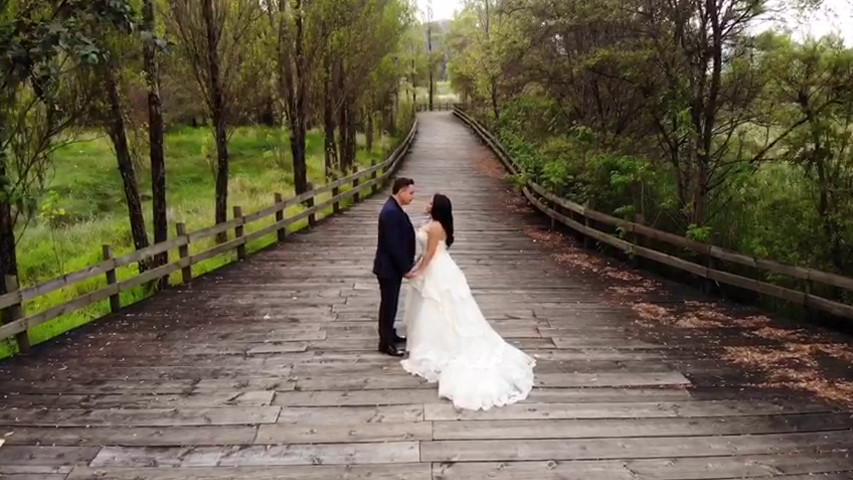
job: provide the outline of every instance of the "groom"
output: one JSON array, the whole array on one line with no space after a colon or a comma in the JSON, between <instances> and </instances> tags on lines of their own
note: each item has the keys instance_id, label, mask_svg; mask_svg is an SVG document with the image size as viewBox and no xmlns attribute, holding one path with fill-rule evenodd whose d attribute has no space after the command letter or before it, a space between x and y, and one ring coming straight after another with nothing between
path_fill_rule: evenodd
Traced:
<instances>
[{"instance_id":1,"label":"groom","mask_svg":"<svg viewBox=\"0 0 853 480\"><path fill-rule=\"evenodd\" d=\"M391 197L384 204L379 217L378 241L374 263L373 272L377 277L380 285L381 299L379 311L379 351L392 356L403 356L405 338L398 336L393 326L397 311L402 280L409 277L414 265L415 249L415 233L412 223L402 207L411 203L414 197L414 180L407 178L397 178L393 184Z\"/></svg>"}]
</instances>

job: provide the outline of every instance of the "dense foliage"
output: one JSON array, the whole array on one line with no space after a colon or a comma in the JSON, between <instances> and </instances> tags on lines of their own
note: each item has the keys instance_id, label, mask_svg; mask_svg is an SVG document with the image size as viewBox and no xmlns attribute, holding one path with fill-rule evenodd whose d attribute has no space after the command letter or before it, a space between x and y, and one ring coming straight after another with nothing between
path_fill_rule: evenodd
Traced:
<instances>
[{"instance_id":1,"label":"dense foliage","mask_svg":"<svg viewBox=\"0 0 853 480\"><path fill-rule=\"evenodd\" d=\"M480 119L488 124L532 176L557 193L607 212L757 256L853 276L853 128L853 51L835 36L798 42L781 33L756 28L770 13L765 0L682 1L618 0L471 0L454 21L451 31L451 80ZM814 5L786 4L784 8L809 8Z\"/></svg>"},{"instance_id":2,"label":"dense foliage","mask_svg":"<svg viewBox=\"0 0 853 480\"><path fill-rule=\"evenodd\" d=\"M227 220L236 204L250 211L269 205L275 191L289 196L377 161L390 151L411 126L419 94L437 68L425 25L419 22L415 2L403 0L0 0L0 275L14 275L25 288L99 262L101 244L110 243L118 254L162 242L175 234L175 221L196 229ZM29 333L35 343L97 316L105 311L102 304ZM28 315L99 288L100 279L26 303ZM131 266L140 271L164 264L164 254ZM122 293L137 300L157 285ZM119 278L135 273L121 268ZM198 268L216 268L214 260ZM0 277L0 294L7 287Z\"/></svg>"},{"instance_id":3,"label":"dense foliage","mask_svg":"<svg viewBox=\"0 0 853 480\"><path fill-rule=\"evenodd\" d=\"M405 49L402 39L418 28L413 4L405 0L342 1L338 0L102 0L94 1L0 0L0 221L0 270L7 274L18 274L16 245L28 226L44 221L46 193L61 159L53 153L79 136L89 137L92 131L104 132L115 154L116 173L121 178L133 244L138 249L150 244L144 201L150 196L140 190L140 172L150 172L154 242L164 241L167 232L165 133L185 125L210 128L213 139L210 170L215 180L215 220L222 223L229 213L229 140L236 127L255 124L280 127L282 140L289 148L291 177L297 193L308 189L308 131L324 128L326 179L355 169L358 135L364 134L370 151L377 135L393 135L410 123L412 108L403 108L406 83L399 80L409 76L411 52L423 57L427 39L418 37L415 47Z\"/></svg>"}]
</instances>

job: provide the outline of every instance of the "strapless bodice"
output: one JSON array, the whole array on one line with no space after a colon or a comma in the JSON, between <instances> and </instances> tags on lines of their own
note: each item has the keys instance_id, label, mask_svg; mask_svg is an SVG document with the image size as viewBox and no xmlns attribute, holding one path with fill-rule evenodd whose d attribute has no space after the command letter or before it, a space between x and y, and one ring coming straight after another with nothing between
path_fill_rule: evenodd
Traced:
<instances>
[{"instance_id":1,"label":"strapless bodice","mask_svg":"<svg viewBox=\"0 0 853 480\"><path fill-rule=\"evenodd\" d=\"M422 227L417 230L416 234L416 238L419 250L423 254L425 254L427 248L429 236L426 227ZM441 240L438 244L438 251L446 251L447 249L446 240Z\"/></svg>"}]
</instances>

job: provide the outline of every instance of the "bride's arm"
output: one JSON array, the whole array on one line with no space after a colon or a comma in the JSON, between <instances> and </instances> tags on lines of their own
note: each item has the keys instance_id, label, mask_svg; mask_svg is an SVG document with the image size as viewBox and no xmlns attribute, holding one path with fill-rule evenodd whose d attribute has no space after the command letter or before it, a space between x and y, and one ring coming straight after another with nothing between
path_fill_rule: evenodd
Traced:
<instances>
[{"instance_id":1,"label":"bride's arm","mask_svg":"<svg viewBox=\"0 0 853 480\"><path fill-rule=\"evenodd\" d=\"M427 227L428 238L426 250L419 264L415 270L417 275L425 272L437 249L441 234L441 225L433 223Z\"/></svg>"}]
</instances>

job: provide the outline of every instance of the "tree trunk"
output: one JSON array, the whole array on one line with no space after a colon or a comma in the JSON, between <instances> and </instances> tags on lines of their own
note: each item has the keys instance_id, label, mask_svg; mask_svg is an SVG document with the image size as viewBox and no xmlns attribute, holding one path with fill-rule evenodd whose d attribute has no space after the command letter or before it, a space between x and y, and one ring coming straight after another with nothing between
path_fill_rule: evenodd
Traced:
<instances>
[{"instance_id":1,"label":"tree trunk","mask_svg":"<svg viewBox=\"0 0 853 480\"><path fill-rule=\"evenodd\" d=\"M415 62L414 57L411 62L412 73L411 77L412 91L412 111L413 116L416 116L418 110L417 101L417 92Z\"/></svg>"},{"instance_id":2,"label":"tree trunk","mask_svg":"<svg viewBox=\"0 0 853 480\"><path fill-rule=\"evenodd\" d=\"M337 89L341 94L341 99L338 114L338 120L339 158L342 170L346 172L351 171L352 166L351 159L348 154L349 136L350 131L348 127L350 114L349 95L345 86L345 75L342 61L339 60L337 66L338 73L337 78Z\"/></svg>"},{"instance_id":3,"label":"tree trunk","mask_svg":"<svg viewBox=\"0 0 853 480\"><path fill-rule=\"evenodd\" d=\"M218 50L220 41L218 30L214 22L213 0L202 0L202 12L205 24L207 40L207 51L212 112L217 153L215 219L217 224L227 222L228 177L229 173L225 103L225 99L220 72L220 59ZM227 239L227 231L217 235L217 239L220 243Z\"/></svg>"},{"instance_id":4,"label":"tree trunk","mask_svg":"<svg viewBox=\"0 0 853 480\"><path fill-rule=\"evenodd\" d=\"M160 75L159 66L156 56L156 46L154 42L156 27L154 0L144 0L144 22L143 29L152 36L144 42L144 67L148 93L149 138L153 206L153 218L154 244L166 242L168 236L166 188L166 175L164 149L164 126L160 93ZM154 267L168 264L168 251L154 257ZM168 276L161 279L160 287L166 287L168 282Z\"/></svg>"},{"instance_id":5,"label":"tree trunk","mask_svg":"<svg viewBox=\"0 0 853 480\"><path fill-rule=\"evenodd\" d=\"M392 136L396 136L398 134L397 127L397 115L399 107L399 88L395 88L392 109L390 113L390 123L388 129Z\"/></svg>"},{"instance_id":6,"label":"tree trunk","mask_svg":"<svg viewBox=\"0 0 853 480\"><path fill-rule=\"evenodd\" d=\"M291 96L293 104L290 116L291 138L291 150L293 157L294 178L296 195L308 191L306 155L306 144L305 103L306 89L304 47L304 27L302 0L296 0L294 7L296 33L295 42L295 69L296 77L295 82L291 82L296 89Z\"/></svg>"},{"instance_id":7,"label":"tree trunk","mask_svg":"<svg viewBox=\"0 0 853 480\"><path fill-rule=\"evenodd\" d=\"M373 113L369 108L366 112L366 128L365 126L366 134L366 147L368 152L372 152L373 148L374 138L374 124Z\"/></svg>"},{"instance_id":8,"label":"tree trunk","mask_svg":"<svg viewBox=\"0 0 853 480\"><path fill-rule=\"evenodd\" d=\"M433 111L434 85L434 79L432 57L432 38L431 34L432 32L430 23L427 28L428 51L429 87L429 96L428 100L429 104L429 111Z\"/></svg>"},{"instance_id":9,"label":"tree trunk","mask_svg":"<svg viewBox=\"0 0 853 480\"><path fill-rule=\"evenodd\" d=\"M332 74L330 54L327 52L324 62L324 128L325 176L328 182L333 176L333 171L339 167L338 162L336 141L335 140L335 132L334 103L332 83Z\"/></svg>"},{"instance_id":10,"label":"tree trunk","mask_svg":"<svg viewBox=\"0 0 853 480\"><path fill-rule=\"evenodd\" d=\"M141 198L135 175L132 158L126 133L126 129L117 82L113 71L107 70L105 85L109 102L109 116L107 120L107 130L115 149L119 172L122 178L134 246L136 250L146 248L149 244L147 236ZM139 262L139 272L145 271L147 267L145 260Z\"/></svg>"},{"instance_id":11,"label":"tree trunk","mask_svg":"<svg viewBox=\"0 0 853 480\"><path fill-rule=\"evenodd\" d=\"M492 107L495 121L496 125L500 118L500 113L498 100L497 81L497 77L492 77L490 82L491 98Z\"/></svg>"},{"instance_id":12,"label":"tree trunk","mask_svg":"<svg viewBox=\"0 0 853 480\"><path fill-rule=\"evenodd\" d=\"M348 98L347 111L347 122L346 126L347 128L346 147L347 163L354 172L357 168L356 162L357 140L356 119L354 113L355 109L351 98Z\"/></svg>"},{"instance_id":13,"label":"tree trunk","mask_svg":"<svg viewBox=\"0 0 853 480\"><path fill-rule=\"evenodd\" d=\"M8 200L8 192L5 185L8 185L7 177L8 173L6 167L6 152L0 148L0 180L3 190L0 194L0 274L17 276L17 267L16 246L14 230L14 221L11 208L11 204ZM6 290L5 282L0 282L0 293L7 293ZM0 125L0 133L5 133L3 130L3 125ZM0 142L5 141L1 137Z\"/></svg>"},{"instance_id":14,"label":"tree trunk","mask_svg":"<svg viewBox=\"0 0 853 480\"><path fill-rule=\"evenodd\" d=\"M8 178L7 163L7 153L5 149L0 148L0 275L10 275L17 276L17 266L16 249L14 231L14 220L12 214L8 188L11 183ZM5 136L7 133L2 115L0 115L0 145L6 144L6 140ZM7 293L5 282L0 282L0 293Z\"/></svg>"}]
</instances>

